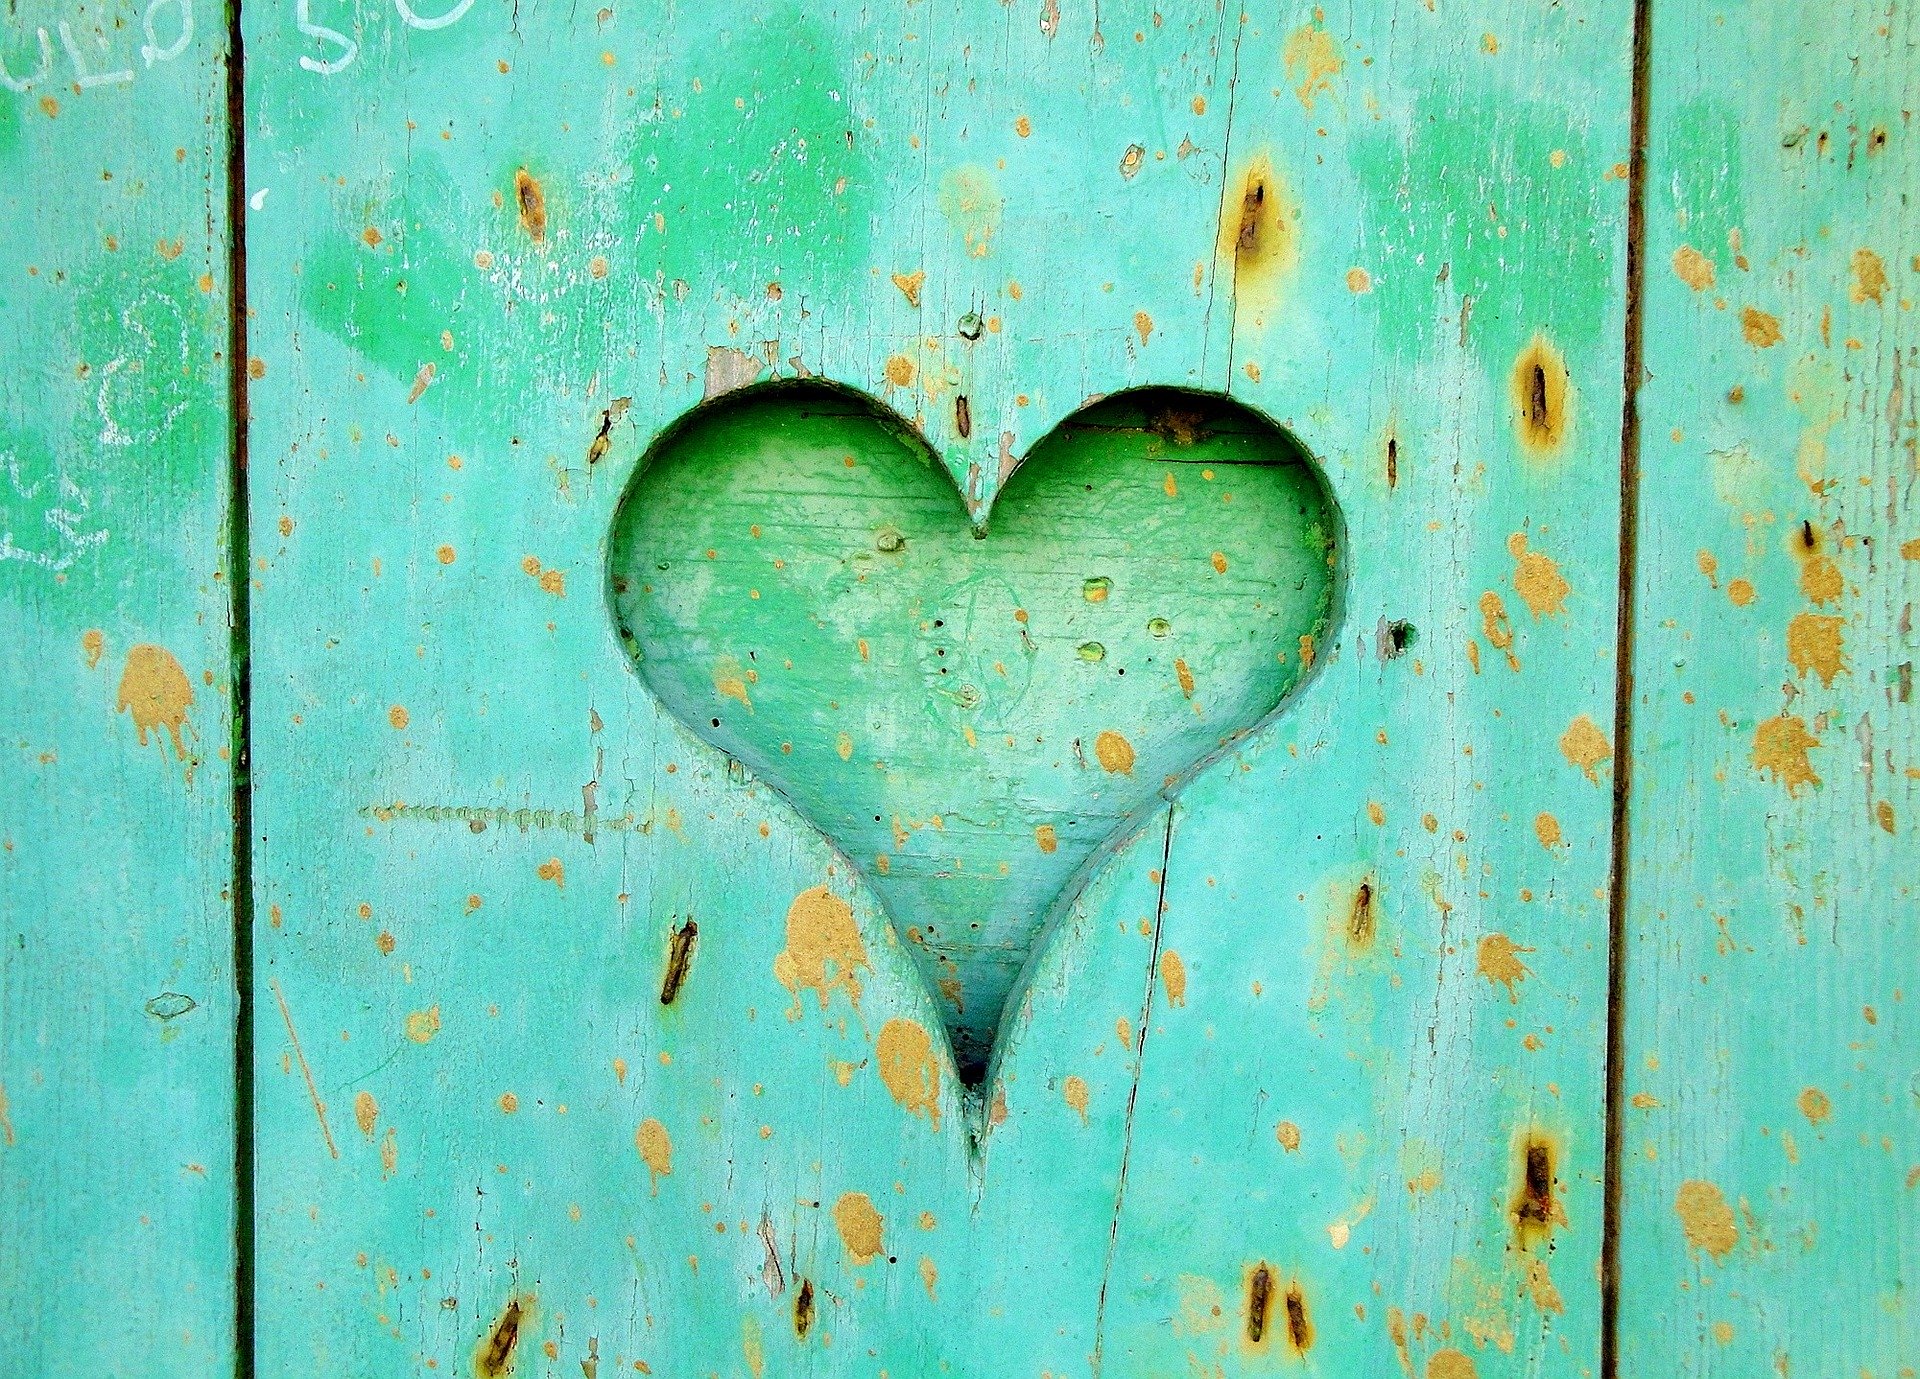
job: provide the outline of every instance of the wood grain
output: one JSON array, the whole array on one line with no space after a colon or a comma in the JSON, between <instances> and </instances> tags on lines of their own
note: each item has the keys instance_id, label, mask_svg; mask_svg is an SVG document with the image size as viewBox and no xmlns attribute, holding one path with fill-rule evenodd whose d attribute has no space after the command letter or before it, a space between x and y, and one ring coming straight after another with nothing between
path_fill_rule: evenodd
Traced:
<instances>
[{"instance_id":1,"label":"wood grain","mask_svg":"<svg viewBox=\"0 0 1920 1379\"><path fill-rule=\"evenodd\" d=\"M657 13L530 5L419 29L390 9L312 10L336 40L249 9L250 162L266 205L250 222L250 301L266 373L256 394L259 673L261 874L260 1001L288 1011L260 1048L263 1371L496 1370L509 1357L585 1373L1216 1374L1305 1362L1333 1372L1557 1372L1596 1364L1619 431L1630 27L1625 3L1568 13L1515 2L1461 15L1415 3L1274 20L1211 10L942 3L894 9L680 7ZM1060 921L1006 1027L981 1143L970 1145L939 1006L868 886L779 795L665 714L627 663L602 589L615 504L651 439L694 406L752 381L808 375L869 393L917 426L977 512L1020 458L1090 397L1151 383L1224 392L1289 428L1324 470L1349 534L1350 580L1312 677L1278 716L1143 822ZM768 484L768 528L794 509Z\"/></svg>"},{"instance_id":2,"label":"wood grain","mask_svg":"<svg viewBox=\"0 0 1920 1379\"><path fill-rule=\"evenodd\" d=\"M1920 519L1915 518L1916 224L1912 195L1920 169L1910 131L1920 30L1911 9L1824 2L1785 16L1767 5L1661 4L1655 7L1637 620L1634 784L1625 1011L1621 1372L1628 1375L1907 1374L1920 1360L1913 1300L1920 1180L1915 869L1919 769L1912 684Z\"/></svg>"},{"instance_id":3,"label":"wood grain","mask_svg":"<svg viewBox=\"0 0 1920 1379\"><path fill-rule=\"evenodd\" d=\"M0 452L0 680L7 709L0 773L0 1280L0 1370L32 1376L217 1375L234 1366L235 1095L230 742L228 310L224 34L210 9L129 3L19 4L0 21L0 170L10 191L0 202Z\"/></svg>"}]
</instances>

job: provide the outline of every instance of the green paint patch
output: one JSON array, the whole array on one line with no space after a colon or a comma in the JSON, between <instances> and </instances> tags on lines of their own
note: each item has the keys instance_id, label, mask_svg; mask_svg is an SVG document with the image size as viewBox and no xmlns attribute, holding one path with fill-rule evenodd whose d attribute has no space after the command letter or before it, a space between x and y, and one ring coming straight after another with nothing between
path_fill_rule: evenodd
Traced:
<instances>
[{"instance_id":1,"label":"green paint patch","mask_svg":"<svg viewBox=\"0 0 1920 1379\"><path fill-rule=\"evenodd\" d=\"M868 153L848 100L851 86L831 34L795 6L785 6L717 33L686 84L665 92L637 129L632 153L633 185L630 214L647 273L685 282L712 280L716 263L753 263L816 282L832 272L865 274L869 226L865 198ZM741 293L762 290L764 282L736 282Z\"/></svg>"},{"instance_id":2,"label":"green paint patch","mask_svg":"<svg viewBox=\"0 0 1920 1379\"><path fill-rule=\"evenodd\" d=\"M885 901L945 1004L959 1064L972 1077L983 1071L1003 1006L1054 902L1077 873L1222 747L1269 716L1300 680L1330 619L1336 580L1332 502L1311 462L1281 430L1231 403L1157 390L1123 394L1079 413L1036 447L999 494L989 525L974 529L946 472L897 419L859 396L815 385L764 385L696 410L658 444L618 510L612 538L613 595L621 632L645 681L683 725L775 784L860 867ZM1157 417L1175 404L1200 423L1183 441L1170 440ZM1204 467L1216 482L1169 486L1168 465Z\"/></svg>"},{"instance_id":3,"label":"green paint patch","mask_svg":"<svg viewBox=\"0 0 1920 1379\"><path fill-rule=\"evenodd\" d=\"M1576 112L1563 105L1459 90L1429 92L1414 103L1410 143L1377 133L1355 144L1354 161L1359 177L1380 199L1372 224L1373 299L1382 321L1395 323L1380 336L1384 347L1417 354L1430 333L1443 328L1437 307L1473 298L1468 335L1486 358L1510 359L1537 330L1549 327L1566 347L1596 345L1616 308L1616 219L1600 196L1610 171L1597 165Z\"/></svg>"}]
</instances>

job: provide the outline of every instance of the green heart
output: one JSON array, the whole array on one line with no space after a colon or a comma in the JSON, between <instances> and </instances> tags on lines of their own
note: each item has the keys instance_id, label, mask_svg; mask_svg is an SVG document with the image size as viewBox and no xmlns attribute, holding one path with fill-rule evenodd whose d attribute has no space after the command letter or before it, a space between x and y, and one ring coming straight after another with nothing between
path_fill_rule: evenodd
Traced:
<instances>
[{"instance_id":1,"label":"green heart","mask_svg":"<svg viewBox=\"0 0 1920 1379\"><path fill-rule=\"evenodd\" d=\"M904 422L862 396L815 382L746 388L694 409L654 443L613 519L611 567L615 616L642 678L678 720L773 784L869 878L941 998L958 1070L970 1082L983 1076L1003 1010L1054 903L1191 771L1271 714L1303 676L1332 616L1337 512L1311 460L1275 425L1227 399L1166 389L1137 389L1088 406L1047 436L1004 483L987 525L970 526L950 476ZM798 997L811 984L824 1000L830 978L822 971L784 974Z\"/></svg>"}]
</instances>

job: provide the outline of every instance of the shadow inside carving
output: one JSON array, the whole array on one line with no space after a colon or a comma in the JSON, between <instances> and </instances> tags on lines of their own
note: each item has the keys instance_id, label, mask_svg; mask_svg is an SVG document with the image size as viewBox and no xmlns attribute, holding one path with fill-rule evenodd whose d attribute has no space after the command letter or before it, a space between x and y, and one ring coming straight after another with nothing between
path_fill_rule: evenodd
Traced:
<instances>
[{"instance_id":1,"label":"shadow inside carving","mask_svg":"<svg viewBox=\"0 0 1920 1379\"><path fill-rule=\"evenodd\" d=\"M1089 405L1040 441L1007 482L977 532L949 475L906 424L867 397L825 384L798 381L745 389L696 408L656 441L617 510L611 540L612 599L621 635L646 685L682 723L774 785L859 868L884 902L939 999L962 1080L982 1080L1005 1007L1056 903L1197 767L1272 714L1310 668L1336 603L1338 514L1316 468L1293 439L1261 416L1223 397L1166 389L1133 390Z\"/></svg>"}]
</instances>

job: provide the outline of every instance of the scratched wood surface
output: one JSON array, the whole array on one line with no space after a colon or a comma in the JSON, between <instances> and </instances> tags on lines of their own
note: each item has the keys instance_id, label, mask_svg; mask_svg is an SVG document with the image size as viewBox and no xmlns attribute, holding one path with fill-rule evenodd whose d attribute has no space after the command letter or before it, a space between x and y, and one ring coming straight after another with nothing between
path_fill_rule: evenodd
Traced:
<instances>
[{"instance_id":1,"label":"scratched wood surface","mask_svg":"<svg viewBox=\"0 0 1920 1379\"><path fill-rule=\"evenodd\" d=\"M217 16L177 1L18 5L0 19L0 171L17 191L0 202L0 563L0 683L6 706L0 785L0 1370L18 1376L205 1375L231 1371L234 1339L234 1044L229 737L227 272L224 53Z\"/></svg>"},{"instance_id":2,"label":"scratched wood surface","mask_svg":"<svg viewBox=\"0 0 1920 1379\"><path fill-rule=\"evenodd\" d=\"M1267 11L1038 4L434 7L318 1L246 10L256 596L259 1061L260 1373L1207 1374L1307 1365L1329 1373L1574 1374L1597 1367L1618 452L1631 33L1626 3ZM1153 384L1223 393L1281 424L1319 465L1342 522L1333 623L1295 650L1313 669L1276 716L1143 818L1052 927L999 1034L997 1076L976 1100L948 1054L951 994L923 979L900 915L801 811L662 707L623 650L606 584L616 507L653 439L709 396L804 375L865 393L917 426L974 513L1089 398ZM917 715L939 672L922 664L888 684L856 681L865 713ZM1064 540L1052 578L1083 586L1116 575ZM1022 731L1073 738L1066 715L1024 699ZM1175 680L1129 713L1192 714ZM1160 502L1208 503L1209 481L1183 472ZM760 496L771 532L799 499L772 481Z\"/></svg>"},{"instance_id":3,"label":"scratched wood surface","mask_svg":"<svg viewBox=\"0 0 1920 1379\"><path fill-rule=\"evenodd\" d=\"M1912 131L1920 26L1912 7L1822 2L1786 16L1767 5L1662 2L1656 6L1647 223L1646 357L1635 668L1635 751L1625 1010L1621 1373L1638 1376L1749 1374L1911 1375L1920 1364L1920 1088L1915 825L1920 796L1913 680L1920 510L1914 507L1920 246L1913 197L1920 175Z\"/></svg>"}]
</instances>

